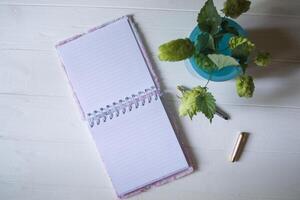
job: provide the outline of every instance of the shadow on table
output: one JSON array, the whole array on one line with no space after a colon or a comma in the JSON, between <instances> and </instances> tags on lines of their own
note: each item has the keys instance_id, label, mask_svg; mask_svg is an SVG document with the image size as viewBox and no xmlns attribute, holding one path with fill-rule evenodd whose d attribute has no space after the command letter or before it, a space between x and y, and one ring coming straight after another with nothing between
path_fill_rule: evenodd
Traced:
<instances>
[{"instance_id":1,"label":"shadow on table","mask_svg":"<svg viewBox=\"0 0 300 200\"><path fill-rule=\"evenodd\" d=\"M189 142L184 130L184 129L180 121L178 113L176 112L177 108L176 103L172 101L168 101L167 103L166 98L162 100L164 101L163 102L164 106L167 110L167 112L172 123L176 130L177 136L177 137L183 148L185 154L190 164L193 166L194 170L198 170L199 168L199 161L197 160L195 155L196 155L192 148L190 148Z\"/></svg>"},{"instance_id":2,"label":"shadow on table","mask_svg":"<svg viewBox=\"0 0 300 200\"><path fill-rule=\"evenodd\" d=\"M254 80L261 80L274 81L281 84L275 84L273 89L269 87L267 91L265 91L265 95L260 97L260 102L270 103L274 103L279 102L281 98L291 97L292 98L299 89L295 88L295 84L297 83L299 79L296 75L299 74L300 66L299 62L300 56L300 48L298 43L298 39L294 35L280 27L273 27L275 28L257 29L253 29L247 30L250 39L255 43L258 50L270 52L271 54L271 62L269 66L265 67L261 67L257 66L251 61L246 72L253 76Z\"/></svg>"},{"instance_id":3,"label":"shadow on table","mask_svg":"<svg viewBox=\"0 0 300 200\"><path fill-rule=\"evenodd\" d=\"M288 76L298 70L300 69L293 64L295 60L300 58L300 51L299 46L297 43L297 39L292 36L289 32L279 28L267 28L265 29L253 29L247 30L249 36L251 40L256 44L257 50L266 51L271 53L271 60L273 60L268 67L260 67L254 66L251 62L247 71L255 77L253 78L277 77ZM290 67L289 65L294 65Z\"/></svg>"}]
</instances>

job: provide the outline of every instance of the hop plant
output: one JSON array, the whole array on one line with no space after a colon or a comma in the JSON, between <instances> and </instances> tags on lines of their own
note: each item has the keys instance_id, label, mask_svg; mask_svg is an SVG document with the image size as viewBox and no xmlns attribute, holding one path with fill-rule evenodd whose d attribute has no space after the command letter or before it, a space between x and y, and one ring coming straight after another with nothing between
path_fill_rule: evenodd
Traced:
<instances>
[{"instance_id":1,"label":"hop plant","mask_svg":"<svg viewBox=\"0 0 300 200\"><path fill-rule=\"evenodd\" d=\"M251 76L245 75L240 75L236 80L236 84L237 92L240 97L244 97L249 98L253 96L253 93L255 89L255 84L254 86L253 78Z\"/></svg>"},{"instance_id":2,"label":"hop plant","mask_svg":"<svg viewBox=\"0 0 300 200\"><path fill-rule=\"evenodd\" d=\"M255 88L253 78L247 75L247 69L250 64L250 58L257 50L254 43L242 34L230 21L227 17L236 18L245 12L249 10L251 2L248 0L226 0L222 10L225 15L221 16L215 6L213 0L207 0L200 10L197 17L197 23L200 33L193 42L189 38L173 40L161 45L158 50L158 56L161 61L179 61L192 57L198 67L210 74L220 70L226 67L237 67L242 70L241 74L236 80L236 84L237 94L241 97L247 98L252 97ZM212 94L208 90L209 76L208 81L204 87L199 86L187 91L179 87L182 93L181 102L178 113L182 116L188 116L192 119L197 113L202 113L211 121L216 111L215 99ZM266 66L270 61L270 54L266 52L257 52L254 63L259 66ZM225 49L221 50L225 36L229 36L228 45Z\"/></svg>"}]
</instances>

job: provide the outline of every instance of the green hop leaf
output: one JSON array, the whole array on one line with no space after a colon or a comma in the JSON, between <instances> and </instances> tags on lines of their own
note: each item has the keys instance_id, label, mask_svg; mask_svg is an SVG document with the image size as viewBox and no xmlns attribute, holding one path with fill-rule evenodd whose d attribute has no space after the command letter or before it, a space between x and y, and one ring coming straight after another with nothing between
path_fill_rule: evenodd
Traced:
<instances>
[{"instance_id":1,"label":"green hop leaf","mask_svg":"<svg viewBox=\"0 0 300 200\"><path fill-rule=\"evenodd\" d=\"M229 26L229 22L225 19L223 19L221 24L222 32L225 33L230 33L236 36L239 36L239 33L235 27L231 26Z\"/></svg>"},{"instance_id":2,"label":"green hop leaf","mask_svg":"<svg viewBox=\"0 0 300 200\"><path fill-rule=\"evenodd\" d=\"M230 38L229 43L229 47L232 51L232 57L236 58L243 62L243 63L247 61L248 57L253 50L254 50L255 46L253 43L246 38L241 36L234 36Z\"/></svg>"},{"instance_id":3,"label":"green hop leaf","mask_svg":"<svg viewBox=\"0 0 300 200\"><path fill-rule=\"evenodd\" d=\"M208 58L209 57L201 53L200 54L196 54L195 57L195 61L197 65L198 66L204 70L208 72L211 72L218 69L216 65L212 62L212 60Z\"/></svg>"},{"instance_id":4,"label":"green hop leaf","mask_svg":"<svg viewBox=\"0 0 300 200\"><path fill-rule=\"evenodd\" d=\"M186 91L184 92L182 97L181 98L181 103L179 108L179 112L180 116L187 116L187 115L192 119L194 115L196 115L199 110L197 103L198 97L204 93L205 91L201 88L197 89L199 90L193 89L195 90Z\"/></svg>"},{"instance_id":5,"label":"green hop leaf","mask_svg":"<svg viewBox=\"0 0 300 200\"><path fill-rule=\"evenodd\" d=\"M266 52L258 52L256 56L255 61L254 61L257 66L263 66L261 67L267 66L270 62L270 53Z\"/></svg>"},{"instance_id":6,"label":"green hop leaf","mask_svg":"<svg viewBox=\"0 0 300 200\"><path fill-rule=\"evenodd\" d=\"M173 40L164 44L162 44L159 48L159 54L158 56L161 61L178 61L183 60L192 56L194 52L194 46L192 41L187 38L185 39L181 39Z\"/></svg>"},{"instance_id":7,"label":"green hop leaf","mask_svg":"<svg viewBox=\"0 0 300 200\"><path fill-rule=\"evenodd\" d=\"M205 53L210 52L214 52L215 50L215 46L213 37L208 33L206 32L204 32L200 34L197 39L196 43L195 47L196 45L196 51L198 52Z\"/></svg>"},{"instance_id":8,"label":"green hop leaf","mask_svg":"<svg viewBox=\"0 0 300 200\"><path fill-rule=\"evenodd\" d=\"M242 46L239 46L232 50L232 57L233 57L239 60L243 63L246 63L251 52L249 50L245 45L240 45Z\"/></svg>"},{"instance_id":9,"label":"green hop leaf","mask_svg":"<svg viewBox=\"0 0 300 200\"><path fill-rule=\"evenodd\" d=\"M179 112L180 116L187 116L187 115L192 119L194 115L195 115L199 112L202 112L210 121L211 122L213 118L216 111L216 105L215 100L213 96L210 92L207 92L207 89L200 86L196 86L198 87L195 87L190 90L183 92L183 96L181 98L181 103L179 108Z\"/></svg>"},{"instance_id":10,"label":"green hop leaf","mask_svg":"<svg viewBox=\"0 0 300 200\"><path fill-rule=\"evenodd\" d=\"M243 13L247 12L249 10L251 2L247 0L226 0L225 4L224 2L224 7L222 11L223 11L225 15L232 18L236 18L240 16Z\"/></svg>"},{"instance_id":11,"label":"green hop leaf","mask_svg":"<svg viewBox=\"0 0 300 200\"><path fill-rule=\"evenodd\" d=\"M202 32L207 32L211 34L216 34L219 29L222 19L220 15L218 13L215 6L214 5L213 0L207 0L205 4L201 9L198 15L197 21L199 27Z\"/></svg>"},{"instance_id":12,"label":"green hop leaf","mask_svg":"<svg viewBox=\"0 0 300 200\"><path fill-rule=\"evenodd\" d=\"M255 88L254 84L253 79L251 76L245 75L240 75L236 80L236 84L237 92L240 97L244 97L249 98L253 96L253 91L254 93Z\"/></svg>"},{"instance_id":13,"label":"green hop leaf","mask_svg":"<svg viewBox=\"0 0 300 200\"><path fill-rule=\"evenodd\" d=\"M224 55L222 54L208 54L208 58L216 65L218 69L220 69L224 67L231 66L239 66L239 62L235 61L237 60L233 58L234 57Z\"/></svg>"},{"instance_id":14,"label":"green hop leaf","mask_svg":"<svg viewBox=\"0 0 300 200\"><path fill-rule=\"evenodd\" d=\"M222 20L221 26L221 30L213 36L214 40L214 44L215 43L217 47L216 47L217 49L220 42L224 36L224 35L229 34L231 34L235 36L239 36L239 33L235 27L229 25L228 19L224 18Z\"/></svg>"},{"instance_id":15,"label":"green hop leaf","mask_svg":"<svg viewBox=\"0 0 300 200\"><path fill-rule=\"evenodd\" d=\"M214 42L217 50L219 48L220 42L223 38L226 33L224 32L226 31L221 30L223 31L220 31L216 34L215 34L213 38L214 38Z\"/></svg>"}]
</instances>

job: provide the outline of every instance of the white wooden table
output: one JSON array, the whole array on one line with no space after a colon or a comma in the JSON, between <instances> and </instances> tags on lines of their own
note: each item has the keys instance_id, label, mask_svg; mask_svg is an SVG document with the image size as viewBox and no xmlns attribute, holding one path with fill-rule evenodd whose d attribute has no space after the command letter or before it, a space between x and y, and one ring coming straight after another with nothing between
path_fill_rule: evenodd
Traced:
<instances>
[{"instance_id":1,"label":"white wooden table","mask_svg":"<svg viewBox=\"0 0 300 200\"><path fill-rule=\"evenodd\" d=\"M176 63L164 63L157 60L156 51L159 44L175 38L186 37L195 25L195 20L199 9L205 1L199 0L72 0L0 0L0 200L104 200L115 199L114 193L87 128L81 120L80 115L71 95L71 91L54 49L54 45L61 40L118 17L127 14L133 14L135 20L144 36L167 95L167 104L170 111L178 107L175 88L178 83L190 87L206 82L190 75L182 62ZM300 0L253 0L252 9L238 20L247 30L254 41L262 48L271 52L273 56L272 66L265 69L254 68L249 71L255 76L256 89L254 98L247 100L238 98L235 91L235 82L213 83L209 85L211 91L215 94L218 104L231 115L232 119L228 121L215 117L212 124L201 116L197 117L192 121L186 118L177 119L182 130L180 136L197 164L197 171L189 176L132 198L136 200L150 200L155 199L178 200L194 199L217 200L271 199L300 200L300 194L300 47ZM238 163L228 163L228 157L232 149L237 132L242 130L249 132L250 136L241 159ZM215 0L217 7L221 9L223 0Z\"/></svg>"}]
</instances>

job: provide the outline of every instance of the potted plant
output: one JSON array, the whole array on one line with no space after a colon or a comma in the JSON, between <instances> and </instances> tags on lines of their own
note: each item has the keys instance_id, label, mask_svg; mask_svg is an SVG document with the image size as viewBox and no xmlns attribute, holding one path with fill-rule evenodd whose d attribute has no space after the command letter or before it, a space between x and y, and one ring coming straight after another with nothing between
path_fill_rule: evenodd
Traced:
<instances>
[{"instance_id":1,"label":"potted plant","mask_svg":"<svg viewBox=\"0 0 300 200\"><path fill-rule=\"evenodd\" d=\"M255 45L246 37L246 33L242 27L233 20L249 10L251 2L247 0L226 0L222 11L225 16L221 16L216 9L212 0L207 0L198 15L196 28L192 32L189 38L178 39L162 44L159 48L158 58L162 61L177 61L186 60L193 72L208 80L206 86L197 86L188 91L180 86L176 87L182 92L180 108L178 113L182 116L188 116L191 118L199 112L202 112L211 122L216 111L216 101L214 97L208 90L207 84L211 81L224 81L236 78L236 85L237 93L240 97L251 98L255 88L253 78L246 73L252 57L255 64L262 67L267 65L270 61L270 54L266 52L261 52L255 49Z\"/></svg>"}]
</instances>

